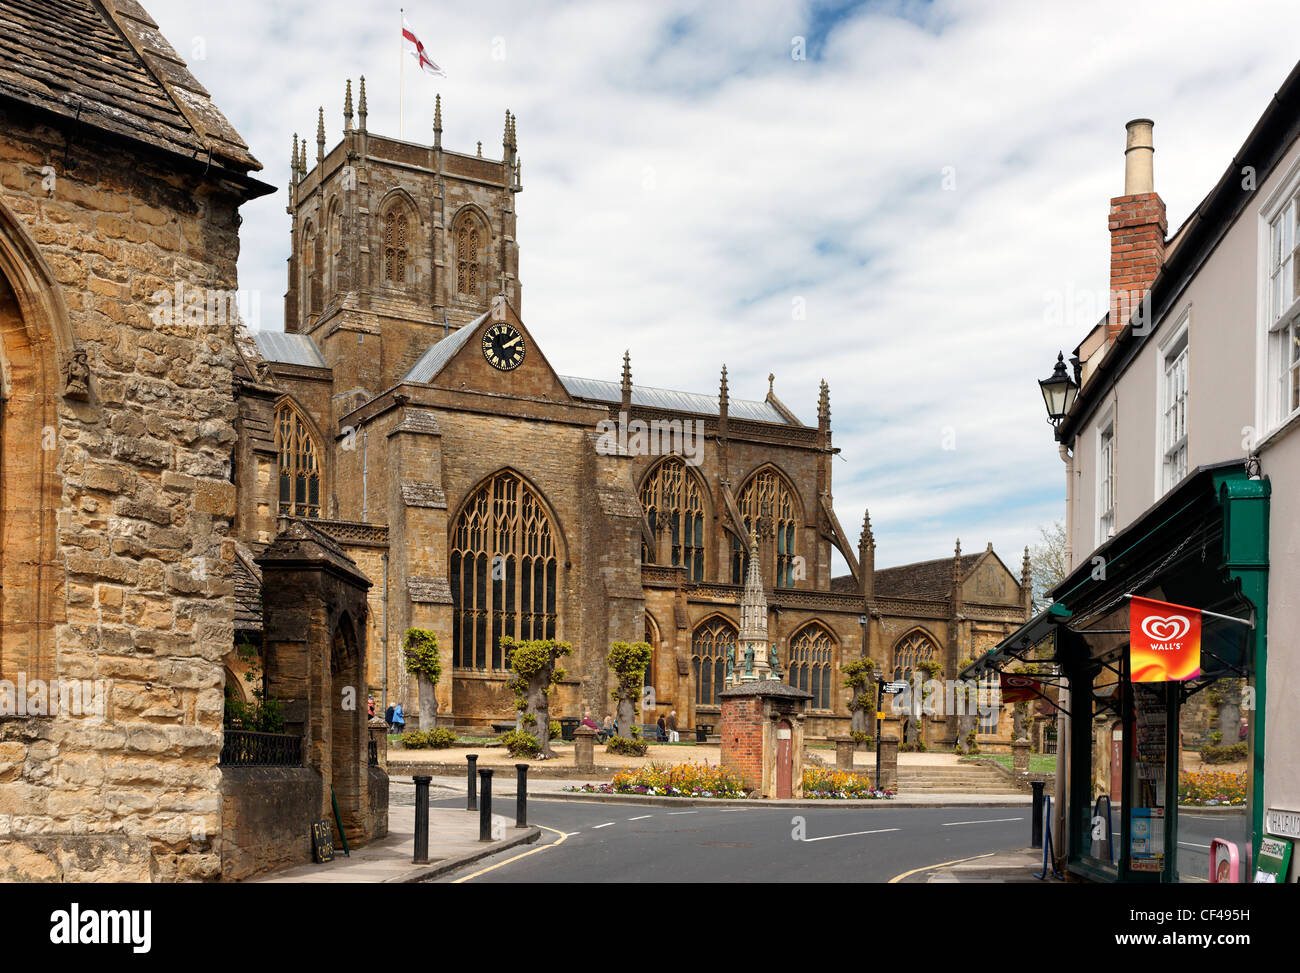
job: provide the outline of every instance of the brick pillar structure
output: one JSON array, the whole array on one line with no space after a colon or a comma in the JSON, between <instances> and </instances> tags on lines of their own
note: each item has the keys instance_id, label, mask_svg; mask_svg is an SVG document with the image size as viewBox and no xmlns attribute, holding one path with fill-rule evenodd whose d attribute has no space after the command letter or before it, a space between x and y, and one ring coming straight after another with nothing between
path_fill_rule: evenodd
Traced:
<instances>
[{"instance_id":1,"label":"brick pillar structure","mask_svg":"<svg viewBox=\"0 0 1300 973\"><path fill-rule=\"evenodd\" d=\"M802 796L802 779L805 711L812 694L774 679L743 682L719 693L721 705L721 764L740 776L748 789L768 798ZM788 764L778 758L787 752ZM788 782L789 794L781 793Z\"/></svg>"}]
</instances>

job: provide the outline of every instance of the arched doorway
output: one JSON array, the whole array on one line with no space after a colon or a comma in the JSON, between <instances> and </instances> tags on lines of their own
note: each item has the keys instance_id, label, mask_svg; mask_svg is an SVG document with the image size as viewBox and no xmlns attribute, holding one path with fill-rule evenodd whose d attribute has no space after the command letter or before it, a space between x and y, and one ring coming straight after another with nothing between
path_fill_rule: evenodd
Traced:
<instances>
[{"instance_id":1,"label":"arched doorway","mask_svg":"<svg viewBox=\"0 0 1300 973\"><path fill-rule=\"evenodd\" d=\"M54 632L65 616L64 572L56 557L57 512L62 496L59 406L66 390L60 362L72 362L74 346L65 306L53 277L21 222L0 202L0 679L24 672L29 679L55 676ZM83 364L68 391L70 397L86 387Z\"/></svg>"},{"instance_id":2,"label":"arched doorway","mask_svg":"<svg viewBox=\"0 0 1300 973\"><path fill-rule=\"evenodd\" d=\"M364 709L360 700L362 682L361 663L354 627L349 616L345 613L339 620L332 642L330 664L331 697L328 701L330 715L331 781L343 826L351 839L361 834L364 827L362 803L363 792L361 775L365 762L362 756L367 750L364 738Z\"/></svg>"}]
</instances>

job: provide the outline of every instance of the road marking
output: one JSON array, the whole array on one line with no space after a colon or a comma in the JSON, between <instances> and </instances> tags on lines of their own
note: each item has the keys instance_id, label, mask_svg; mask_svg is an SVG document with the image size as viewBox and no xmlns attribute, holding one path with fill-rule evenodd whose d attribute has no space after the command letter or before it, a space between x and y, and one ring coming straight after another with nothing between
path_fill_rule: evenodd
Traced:
<instances>
[{"instance_id":1,"label":"road marking","mask_svg":"<svg viewBox=\"0 0 1300 973\"><path fill-rule=\"evenodd\" d=\"M676 815L693 814L699 812L692 810L688 811L668 812L669 815Z\"/></svg>"},{"instance_id":2,"label":"road marking","mask_svg":"<svg viewBox=\"0 0 1300 973\"><path fill-rule=\"evenodd\" d=\"M579 835L582 832L570 832L568 833L564 833L566 837Z\"/></svg>"},{"instance_id":3,"label":"road marking","mask_svg":"<svg viewBox=\"0 0 1300 973\"><path fill-rule=\"evenodd\" d=\"M647 819L653 816L651 815L644 815L640 816L634 817L628 819L628 821L635 821Z\"/></svg>"},{"instance_id":4,"label":"road marking","mask_svg":"<svg viewBox=\"0 0 1300 973\"><path fill-rule=\"evenodd\" d=\"M996 853L987 853L987 854L935 864L914 869L908 871L889 879L887 884L895 884L912 875L917 873L966 862L995 856Z\"/></svg>"},{"instance_id":5,"label":"road marking","mask_svg":"<svg viewBox=\"0 0 1300 973\"><path fill-rule=\"evenodd\" d=\"M965 821L946 823L941 826L953 826L992 823L1019 821L1023 820L1023 817L1014 817L998 819L990 819L969 821Z\"/></svg>"},{"instance_id":6,"label":"road marking","mask_svg":"<svg viewBox=\"0 0 1300 973\"><path fill-rule=\"evenodd\" d=\"M531 855L549 850L561 844L567 839L568 835L555 829L542 825L536 825L541 829L557 834L559 839L549 844L543 845L500 862L479 870L455 880L450 884L460 884Z\"/></svg>"},{"instance_id":7,"label":"road marking","mask_svg":"<svg viewBox=\"0 0 1300 973\"><path fill-rule=\"evenodd\" d=\"M808 838L802 839L807 842L826 840L837 838L895 832L901 830L898 828L891 828L887 829L882 829L816 837L818 838Z\"/></svg>"},{"instance_id":8,"label":"road marking","mask_svg":"<svg viewBox=\"0 0 1300 973\"><path fill-rule=\"evenodd\" d=\"M607 822L593 827L593 830L604 828L611 826L616 822Z\"/></svg>"}]
</instances>

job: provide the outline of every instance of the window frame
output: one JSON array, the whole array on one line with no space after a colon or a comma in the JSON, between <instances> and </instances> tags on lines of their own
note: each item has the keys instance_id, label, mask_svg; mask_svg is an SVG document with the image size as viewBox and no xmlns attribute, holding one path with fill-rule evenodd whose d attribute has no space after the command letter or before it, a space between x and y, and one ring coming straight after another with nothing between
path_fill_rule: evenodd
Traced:
<instances>
[{"instance_id":1,"label":"window frame","mask_svg":"<svg viewBox=\"0 0 1300 973\"><path fill-rule=\"evenodd\" d=\"M1112 407L1096 427L1096 458L1094 492L1094 506L1095 546L1099 546L1115 533L1117 525L1117 473L1116 452L1117 442L1115 414ZM1109 506L1103 508L1102 502L1108 484Z\"/></svg>"},{"instance_id":2,"label":"window frame","mask_svg":"<svg viewBox=\"0 0 1300 973\"><path fill-rule=\"evenodd\" d=\"M1300 160L1259 208L1257 317L1258 327L1256 402L1256 446L1300 417ZM1288 227L1290 234L1290 247L1286 247ZM1281 224L1282 232L1278 233L1276 224Z\"/></svg>"},{"instance_id":3,"label":"window frame","mask_svg":"<svg viewBox=\"0 0 1300 973\"><path fill-rule=\"evenodd\" d=\"M1190 321L1191 309L1189 305L1181 314L1163 342L1158 347L1155 361L1156 375L1156 404L1155 499L1163 496L1185 477L1190 467L1189 409L1190 399ZM1171 389L1176 387L1177 379L1181 380L1181 403L1170 402ZM1182 361L1181 376L1177 376L1171 386L1170 364L1177 364L1178 360ZM1181 434L1171 440L1170 421L1181 419Z\"/></svg>"}]
</instances>

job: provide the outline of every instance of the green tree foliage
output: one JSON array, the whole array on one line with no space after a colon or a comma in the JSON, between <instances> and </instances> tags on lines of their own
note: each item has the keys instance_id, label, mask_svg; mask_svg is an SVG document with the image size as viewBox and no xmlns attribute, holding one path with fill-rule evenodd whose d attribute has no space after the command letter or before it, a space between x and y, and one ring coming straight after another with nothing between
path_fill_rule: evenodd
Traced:
<instances>
[{"instance_id":1,"label":"green tree foliage","mask_svg":"<svg viewBox=\"0 0 1300 973\"><path fill-rule=\"evenodd\" d=\"M607 657L607 665L616 677L616 687L610 695L617 705L619 735L628 738L635 719L635 707L640 698L647 668L651 662L652 648L648 643L617 641L611 644Z\"/></svg>"},{"instance_id":2,"label":"green tree foliage","mask_svg":"<svg viewBox=\"0 0 1300 973\"><path fill-rule=\"evenodd\" d=\"M558 661L572 652L571 643L549 639L517 641L505 635L500 642L512 674L507 684L516 697L516 709L521 713L520 724L536 728L538 755L545 757L553 756L550 746L550 727L549 704L554 688L565 676L565 670L557 665Z\"/></svg>"}]
</instances>

